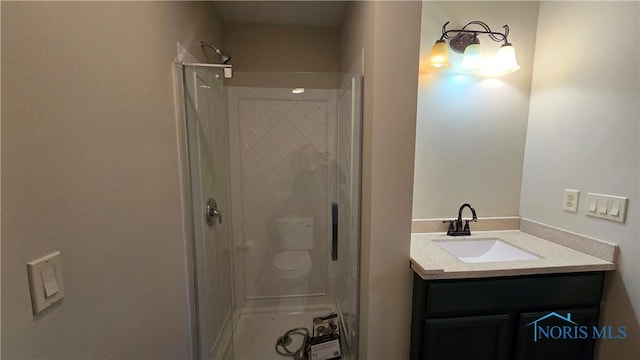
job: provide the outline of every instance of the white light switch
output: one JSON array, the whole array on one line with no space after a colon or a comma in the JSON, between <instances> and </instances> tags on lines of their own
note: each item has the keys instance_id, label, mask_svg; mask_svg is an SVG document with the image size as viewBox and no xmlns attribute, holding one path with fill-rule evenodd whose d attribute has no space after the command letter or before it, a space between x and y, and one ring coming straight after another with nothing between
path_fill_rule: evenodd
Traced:
<instances>
[{"instance_id":1,"label":"white light switch","mask_svg":"<svg viewBox=\"0 0 640 360\"><path fill-rule=\"evenodd\" d=\"M620 210L620 202L618 201L614 201L611 206L610 215L615 216L615 217L619 216Z\"/></svg>"},{"instance_id":2,"label":"white light switch","mask_svg":"<svg viewBox=\"0 0 640 360\"><path fill-rule=\"evenodd\" d=\"M60 252L53 253L32 261L27 264L27 268L30 288L33 313L35 315L59 301L64 297L64 292Z\"/></svg>"},{"instance_id":3,"label":"white light switch","mask_svg":"<svg viewBox=\"0 0 640 360\"><path fill-rule=\"evenodd\" d=\"M601 214L607 214L608 205L608 201L604 200L602 200L598 202L598 213Z\"/></svg>"},{"instance_id":4,"label":"white light switch","mask_svg":"<svg viewBox=\"0 0 640 360\"><path fill-rule=\"evenodd\" d=\"M596 217L608 220L625 223L628 198L616 196L592 193L588 193L588 206L586 214L587 216Z\"/></svg>"},{"instance_id":5,"label":"white light switch","mask_svg":"<svg viewBox=\"0 0 640 360\"><path fill-rule=\"evenodd\" d=\"M45 298L48 298L58 293L59 289L56 278L55 266L53 266L48 268L41 272L42 281L44 286L45 294Z\"/></svg>"}]
</instances>

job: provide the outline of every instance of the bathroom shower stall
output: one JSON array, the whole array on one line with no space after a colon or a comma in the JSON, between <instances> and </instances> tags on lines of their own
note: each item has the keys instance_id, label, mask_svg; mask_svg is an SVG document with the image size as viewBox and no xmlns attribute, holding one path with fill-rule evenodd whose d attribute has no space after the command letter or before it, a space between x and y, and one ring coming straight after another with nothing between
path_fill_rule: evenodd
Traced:
<instances>
[{"instance_id":1,"label":"bathroom shower stall","mask_svg":"<svg viewBox=\"0 0 640 360\"><path fill-rule=\"evenodd\" d=\"M276 341L286 330L303 327L312 330L314 317L337 313L340 323L341 349L343 358L356 359L358 347L360 180L362 104L362 75L340 73L262 73L232 71L231 65L191 64L180 64L184 112L185 192L189 201L187 220L193 272L192 292L197 351L200 358L229 359L283 359L276 351ZM302 345L303 337L292 335L286 350L295 350Z\"/></svg>"}]
</instances>

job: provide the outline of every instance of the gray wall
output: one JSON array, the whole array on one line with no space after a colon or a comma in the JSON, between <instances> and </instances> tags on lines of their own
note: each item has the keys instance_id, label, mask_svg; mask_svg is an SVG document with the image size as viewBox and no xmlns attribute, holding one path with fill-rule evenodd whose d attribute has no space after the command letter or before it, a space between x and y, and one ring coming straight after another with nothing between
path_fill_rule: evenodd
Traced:
<instances>
[{"instance_id":1,"label":"gray wall","mask_svg":"<svg viewBox=\"0 0 640 360\"><path fill-rule=\"evenodd\" d=\"M436 73L421 72L418 98L413 219L440 218L454 218L460 205L468 202L475 206L479 216L518 216L522 170L528 114L538 9L538 2L516 1L486 2L460 2L424 1L422 11L421 46L420 60L426 62L435 41L440 38L442 25L449 20L448 29L459 29L471 20L483 20L495 31L502 31L502 24L510 25L509 40L515 48L521 69L516 72L493 78L458 73L454 70ZM501 45L485 35L479 35L484 58L492 58ZM455 69L462 56L450 51L450 57Z\"/></svg>"},{"instance_id":2,"label":"gray wall","mask_svg":"<svg viewBox=\"0 0 640 360\"><path fill-rule=\"evenodd\" d=\"M626 325L629 337L625 340L605 340L600 342L600 359L640 359L640 328L640 254L639 237L640 161L639 136L640 52L639 43L599 31L604 28L624 28L625 33L638 34L640 9L638 2L541 2L538 26L535 62L524 165L520 214L525 218L619 244L620 248L618 271L609 276L603 309L602 324L615 326ZM623 224L587 217L587 191L629 197L627 221ZM577 214L562 212L561 201L564 188L581 189Z\"/></svg>"},{"instance_id":3,"label":"gray wall","mask_svg":"<svg viewBox=\"0 0 640 360\"><path fill-rule=\"evenodd\" d=\"M339 41L337 28L327 27L259 24L228 23L224 25L225 41L225 50L232 55L232 63L236 71L247 71L258 72L262 71L277 72L339 72Z\"/></svg>"},{"instance_id":4,"label":"gray wall","mask_svg":"<svg viewBox=\"0 0 640 360\"><path fill-rule=\"evenodd\" d=\"M408 266L410 243L414 148L421 2L378 2L347 2L341 28L341 62L344 71L364 70L364 95L362 201L360 335L360 355L362 359L407 359L409 347L412 274Z\"/></svg>"},{"instance_id":5,"label":"gray wall","mask_svg":"<svg viewBox=\"0 0 640 360\"><path fill-rule=\"evenodd\" d=\"M192 350L185 245L182 211L173 71L177 40L193 54L201 54L199 40L221 41L221 27L211 2L2 2L2 269L2 358L189 358ZM66 295L62 302L37 317L32 317L25 263L56 250L61 250Z\"/></svg>"}]
</instances>

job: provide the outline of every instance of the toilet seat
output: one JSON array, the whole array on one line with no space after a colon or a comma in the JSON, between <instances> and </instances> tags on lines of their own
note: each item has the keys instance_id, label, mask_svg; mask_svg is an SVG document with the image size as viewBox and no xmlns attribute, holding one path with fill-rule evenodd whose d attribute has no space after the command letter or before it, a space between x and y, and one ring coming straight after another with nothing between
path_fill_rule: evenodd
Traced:
<instances>
[{"instance_id":1,"label":"toilet seat","mask_svg":"<svg viewBox=\"0 0 640 360\"><path fill-rule=\"evenodd\" d=\"M311 268L311 260L308 251L283 251L276 256L273 261L274 266L281 275L283 279L288 280L296 279L304 277L307 275Z\"/></svg>"}]
</instances>

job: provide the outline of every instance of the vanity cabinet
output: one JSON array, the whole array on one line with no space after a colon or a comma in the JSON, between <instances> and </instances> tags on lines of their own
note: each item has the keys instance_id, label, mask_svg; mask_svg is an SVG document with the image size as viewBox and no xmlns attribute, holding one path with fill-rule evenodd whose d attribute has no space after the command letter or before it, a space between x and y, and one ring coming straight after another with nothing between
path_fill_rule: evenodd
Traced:
<instances>
[{"instance_id":1,"label":"vanity cabinet","mask_svg":"<svg viewBox=\"0 0 640 360\"><path fill-rule=\"evenodd\" d=\"M597 325L604 278L604 272L554 274L472 279L438 280L424 280L414 273L410 360L441 360L465 359L484 360L504 360L508 359L529 360L544 359L580 360L592 359L595 342L590 332L585 339L575 326L585 326L588 330ZM553 337L533 339L538 325L545 330L553 329ZM571 322L567 321L567 313L571 314L569 318Z\"/></svg>"}]
</instances>

